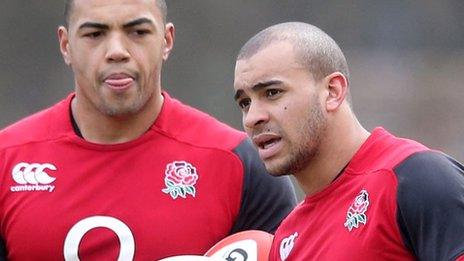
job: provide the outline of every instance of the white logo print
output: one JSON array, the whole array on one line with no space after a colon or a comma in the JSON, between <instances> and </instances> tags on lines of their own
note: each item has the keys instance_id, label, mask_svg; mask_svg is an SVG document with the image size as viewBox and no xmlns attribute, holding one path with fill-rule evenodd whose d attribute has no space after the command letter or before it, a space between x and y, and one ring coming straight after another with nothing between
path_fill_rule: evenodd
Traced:
<instances>
[{"instance_id":1,"label":"white logo print","mask_svg":"<svg viewBox=\"0 0 464 261\"><path fill-rule=\"evenodd\" d=\"M54 171L58 169L53 165L48 163L42 164L36 163L28 164L30 163L21 162L14 167L12 171L12 177L14 181L20 185L15 186L11 186L10 190L13 192L30 191L46 191L51 192L55 189L55 185L48 185L57 179L48 175L45 171L46 169Z\"/></svg>"},{"instance_id":2,"label":"white logo print","mask_svg":"<svg viewBox=\"0 0 464 261\"><path fill-rule=\"evenodd\" d=\"M105 216L92 216L79 221L69 231L65 239L63 248L65 261L79 261L79 247L82 240L87 232L93 229L101 227L106 228L114 232L119 239L120 247L118 261L133 260L135 249L135 242L133 234L129 227L121 221L113 217Z\"/></svg>"},{"instance_id":3,"label":"white logo print","mask_svg":"<svg viewBox=\"0 0 464 261\"><path fill-rule=\"evenodd\" d=\"M285 238L281 241L280 248L280 257L282 261L286 260L290 254L293 248L295 243L296 237L298 237L298 232L295 232L295 233L286 238Z\"/></svg>"}]
</instances>

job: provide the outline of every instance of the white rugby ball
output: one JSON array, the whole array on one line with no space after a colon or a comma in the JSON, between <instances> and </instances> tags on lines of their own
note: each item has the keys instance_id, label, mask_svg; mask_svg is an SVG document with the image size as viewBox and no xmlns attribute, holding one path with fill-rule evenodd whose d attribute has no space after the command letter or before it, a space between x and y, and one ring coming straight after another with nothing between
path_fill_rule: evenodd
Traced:
<instances>
[{"instance_id":1,"label":"white rugby ball","mask_svg":"<svg viewBox=\"0 0 464 261\"><path fill-rule=\"evenodd\" d=\"M270 251L273 239L273 235L263 231L253 230L246 231L243 231L229 236L220 241L211 248L205 255L224 261L228 261L232 260L237 261L268 261Z\"/></svg>"},{"instance_id":2,"label":"white rugby ball","mask_svg":"<svg viewBox=\"0 0 464 261\"><path fill-rule=\"evenodd\" d=\"M178 256L173 256L169 257L159 260L160 261L222 261L212 257L203 256L195 255L180 255Z\"/></svg>"}]
</instances>

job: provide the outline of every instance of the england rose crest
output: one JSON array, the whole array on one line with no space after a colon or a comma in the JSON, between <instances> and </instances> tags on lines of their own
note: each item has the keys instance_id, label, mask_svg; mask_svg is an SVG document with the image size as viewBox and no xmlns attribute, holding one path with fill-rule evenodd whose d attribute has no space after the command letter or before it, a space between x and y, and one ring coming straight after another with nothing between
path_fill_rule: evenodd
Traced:
<instances>
[{"instance_id":1,"label":"england rose crest","mask_svg":"<svg viewBox=\"0 0 464 261\"><path fill-rule=\"evenodd\" d=\"M361 190L358 195L350 206L347 212L346 221L343 225L350 231L354 228L358 228L360 224L366 224L367 222L367 217L365 213L366 212L369 205L369 196L367 191L365 190Z\"/></svg>"},{"instance_id":2,"label":"england rose crest","mask_svg":"<svg viewBox=\"0 0 464 261\"><path fill-rule=\"evenodd\" d=\"M163 192L170 195L173 199L177 199L178 197L185 198L189 194L195 198L196 190L195 185L198 179L198 175L195 167L191 164L187 162L183 161L175 161L166 165L165 176L164 180L166 188L162 189Z\"/></svg>"}]
</instances>

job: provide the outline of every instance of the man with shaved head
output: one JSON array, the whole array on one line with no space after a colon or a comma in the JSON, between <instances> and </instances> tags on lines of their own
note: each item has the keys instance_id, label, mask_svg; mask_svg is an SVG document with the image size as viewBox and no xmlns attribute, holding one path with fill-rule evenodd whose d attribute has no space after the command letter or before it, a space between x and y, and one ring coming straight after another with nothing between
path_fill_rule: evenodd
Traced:
<instances>
[{"instance_id":1,"label":"man with shaved head","mask_svg":"<svg viewBox=\"0 0 464 261\"><path fill-rule=\"evenodd\" d=\"M235 71L235 99L242 112L244 128L256 147L268 171L276 177L292 173L306 194L306 198L282 223L276 232L269 260L464 260L464 167L446 154L430 149L415 141L396 137L381 127L368 131L360 124L352 110L349 98L349 74L347 62L341 50L333 39L317 27L306 23L290 22L272 26L258 33L243 46L238 55Z\"/></svg>"},{"instance_id":2,"label":"man with shaved head","mask_svg":"<svg viewBox=\"0 0 464 261\"><path fill-rule=\"evenodd\" d=\"M174 255L202 255L217 242L229 235L240 231L255 229L272 233L295 205L295 195L288 177L275 179L268 175L255 149L245 133L233 129L206 114L192 108L169 96L161 87L161 71L163 63L167 60L174 44L174 25L166 21L166 5L164 0L67 0L65 4L65 25L58 28L59 46L65 62L73 71L75 91L59 103L0 131L0 260L157 260Z\"/></svg>"}]
</instances>

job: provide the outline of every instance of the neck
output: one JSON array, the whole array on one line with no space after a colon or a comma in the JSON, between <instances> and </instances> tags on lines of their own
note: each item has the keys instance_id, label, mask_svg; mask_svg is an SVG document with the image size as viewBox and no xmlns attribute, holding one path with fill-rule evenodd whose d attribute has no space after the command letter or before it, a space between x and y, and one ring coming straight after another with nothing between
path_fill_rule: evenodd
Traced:
<instances>
[{"instance_id":1,"label":"neck","mask_svg":"<svg viewBox=\"0 0 464 261\"><path fill-rule=\"evenodd\" d=\"M78 94L76 92L76 97L72 100L71 107L72 114L78 126L83 138L87 141L98 144L117 144L131 141L136 139L146 132L153 124L160 112L164 99L160 92L159 94L155 93L147 102L143 108L138 113L121 116L111 116L104 114L93 106L84 104L79 98Z\"/></svg>"},{"instance_id":2,"label":"neck","mask_svg":"<svg viewBox=\"0 0 464 261\"><path fill-rule=\"evenodd\" d=\"M318 152L304 169L294 174L301 187L306 195L311 195L322 190L329 185L346 166L368 137L370 133L362 127L350 109L346 108L340 115L333 116L321 141Z\"/></svg>"}]
</instances>

